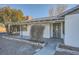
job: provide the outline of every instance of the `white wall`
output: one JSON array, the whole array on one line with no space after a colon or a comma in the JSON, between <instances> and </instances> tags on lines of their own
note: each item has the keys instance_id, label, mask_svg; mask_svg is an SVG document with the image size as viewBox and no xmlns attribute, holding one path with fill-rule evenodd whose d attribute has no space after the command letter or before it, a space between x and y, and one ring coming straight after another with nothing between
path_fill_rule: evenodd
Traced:
<instances>
[{"instance_id":1,"label":"white wall","mask_svg":"<svg viewBox=\"0 0 79 59\"><path fill-rule=\"evenodd\" d=\"M50 38L50 29L49 24L41 24L45 26L43 37L46 38ZM27 31L22 31L21 30L20 35L22 35L22 37L28 36L29 38L30 36L31 25L28 25L27 27Z\"/></svg>"},{"instance_id":2,"label":"white wall","mask_svg":"<svg viewBox=\"0 0 79 59\"><path fill-rule=\"evenodd\" d=\"M42 24L43 26L45 26L44 33L43 33L43 36L44 38L50 38L50 33L52 38L53 37L53 23L51 24L51 31L50 31L50 24L48 23L47 24ZM25 37L26 36L30 37L30 30L31 30L31 25L29 25L27 26L27 31L22 31L20 32L20 35L24 36ZM62 33L62 30L61 30L61 38L63 38L63 33ZM63 24L61 24L61 29L62 29ZM50 32L51 32L51 33Z\"/></svg>"},{"instance_id":3,"label":"white wall","mask_svg":"<svg viewBox=\"0 0 79 59\"><path fill-rule=\"evenodd\" d=\"M79 47L79 14L72 14L74 15L69 15L65 16L65 38L64 42L67 46L68 45L75 47Z\"/></svg>"},{"instance_id":4,"label":"white wall","mask_svg":"<svg viewBox=\"0 0 79 59\"><path fill-rule=\"evenodd\" d=\"M50 38L50 25L48 24L44 24L45 27L43 37L46 38Z\"/></svg>"},{"instance_id":5,"label":"white wall","mask_svg":"<svg viewBox=\"0 0 79 59\"><path fill-rule=\"evenodd\" d=\"M27 31L22 31L21 30L20 35L25 36L30 36L30 33L31 25L27 25Z\"/></svg>"}]
</instances>

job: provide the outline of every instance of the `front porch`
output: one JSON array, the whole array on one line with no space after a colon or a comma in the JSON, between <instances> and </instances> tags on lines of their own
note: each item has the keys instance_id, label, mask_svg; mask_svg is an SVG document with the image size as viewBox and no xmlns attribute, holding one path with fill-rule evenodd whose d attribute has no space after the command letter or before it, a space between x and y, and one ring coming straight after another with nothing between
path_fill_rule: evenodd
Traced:
<instances>
[{"instance_id":1,"label":"front porch","mask_svg":"<svg viewBox=\"0 0 79 59\"><path fill-rule=\"evenodd\" d=\"M61 22L57 21L59 22L54 22L45 24L45 28L43 37L45 38L49 38L60 39L64 39L64 21L59 21Z\"/></svg>"},{"instance_id":2,"label":"front porch","mask_svg":"<svg viewBox=\"0 0 79 59\"><path fill-rule=\"evenodd\" d=\"M15 25L19 26L18 30L19 29L18 33L19 31L19 36L24 39L26 39L26 37L29 37L30 39L31 33L30 35L31 30L31 26L36 24L43 25L44 25L45 28L43 34L43 38L49 38L54 39L58 39L63 41L64 37L64 19L62 18L56 18L54 19L50 17L46 18L40 18L45 20L34 20L36 19L27 21L18 22L14 22L10 23L12 22L9 23L9 22L4 25L8 25L8 29L10 33L12 28L11 26L15 26ZM25 25L27 25L27 29L26 27L27 31L25 31L23 27ZM38 19L39 19L39 18L38 17Z\"/></svg>"}]
</instances>

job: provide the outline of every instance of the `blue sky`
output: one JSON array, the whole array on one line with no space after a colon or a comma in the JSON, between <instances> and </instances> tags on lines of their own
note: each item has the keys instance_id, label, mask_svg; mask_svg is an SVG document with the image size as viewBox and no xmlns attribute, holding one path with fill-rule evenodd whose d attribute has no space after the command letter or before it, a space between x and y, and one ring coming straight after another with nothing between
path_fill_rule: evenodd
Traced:
<instances>
[{"instance_id":1,"label":"blue sky","mask_svg":"<svg viewBox=\"0 0 79 59\"><path fill-rule=\"evenodd\" d=\"M4 5L0 4L0 7L9 6L13 8L20 9L22 10L25 16L32 16L33 18L46 17L48 16L48 11L52 6L53 8L53 4L10 4L6 5L8 4ZM73 7L77 5L74 4L70 4L72 5L68 5L68 9Z\"/></svg>"}]
</instances>

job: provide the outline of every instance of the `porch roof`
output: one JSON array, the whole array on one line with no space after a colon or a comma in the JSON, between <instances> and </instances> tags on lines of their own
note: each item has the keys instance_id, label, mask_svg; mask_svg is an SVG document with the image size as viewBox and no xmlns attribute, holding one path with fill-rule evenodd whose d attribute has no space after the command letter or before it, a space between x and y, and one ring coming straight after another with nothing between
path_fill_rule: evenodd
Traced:
<instances>
[{"instance_id":1,"label":"porch roof","mask_svg":"<svg viewBox=\"0 0 79 59\"><path fill-rule=\"evenodd\" d=\"M4 23L7 25L8 24L13 25L17 25L30 24L34 24L38 23L36 24L41 23L50 23L60 21L64 21L64 18L62 17L43 17L41 18L37 18L30 20L23 21L19 22L8 22Z\"/></svg>"}]
</instances>

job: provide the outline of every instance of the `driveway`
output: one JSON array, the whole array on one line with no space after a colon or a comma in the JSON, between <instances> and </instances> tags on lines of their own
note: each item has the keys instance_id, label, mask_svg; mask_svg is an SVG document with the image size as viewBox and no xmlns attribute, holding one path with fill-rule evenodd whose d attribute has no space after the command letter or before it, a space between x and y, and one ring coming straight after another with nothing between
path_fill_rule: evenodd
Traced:
<instances>
[{"instance_id":1,"label":"driveway","mask_svg":"<svg viewBox=\"0 0 79 59\"><path fill-rule=\"evenodd\" d=\"M30 45L24 42L13 40L9 40L0 38L0 55L28 55L33 54L36 49L34 48Z\"/></svg>"}]
</instances>

